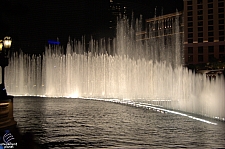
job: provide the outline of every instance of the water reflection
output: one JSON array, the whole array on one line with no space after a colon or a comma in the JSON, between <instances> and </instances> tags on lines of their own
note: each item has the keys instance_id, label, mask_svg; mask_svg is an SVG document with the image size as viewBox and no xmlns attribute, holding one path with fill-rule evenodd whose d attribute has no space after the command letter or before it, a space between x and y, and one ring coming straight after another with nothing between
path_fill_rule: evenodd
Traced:
<instances>
[{"instance_id":1,"label":"water reflection","mask_svg":"<svg viewBox=\"0 0 225 149\"><path fill-rule=\"evenodd\" d=\"M107 102L81 99L51 98L21 97L14 100L14 116L22 132L32 131L36 136L36 140L40 143L42 147L51 148L70 148L77 147L84 148L89 147L100 148L107 148L111 147L122 148L167 148L172 147L179 148L183 147L192 148L200 147L207 148L221 148L225 147L225 124L217 121L218 125L212 125L186 117L169 113L161 113L151 110Z\"/></svg>"}]
</instances>

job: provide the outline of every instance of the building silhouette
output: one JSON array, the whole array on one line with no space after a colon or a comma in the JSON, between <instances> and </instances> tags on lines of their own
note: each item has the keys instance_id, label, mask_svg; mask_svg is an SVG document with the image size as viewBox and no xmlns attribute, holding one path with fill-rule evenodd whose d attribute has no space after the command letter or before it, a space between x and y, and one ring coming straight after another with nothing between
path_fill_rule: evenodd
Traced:
<instances>
[{"instance_id":1,"label":"building silhouette","mask_svg":"<svg viewBox=\"0 0 225 149\"><path fill-rule=\"evenodd\" d=\"M139 40L149 39L143 34L149 34L149 31L153 32L153 36L149 38L154 38L159 36L159 30L164 30L162 34L160 34L164 36L173 33L171 29L170 22L166 20L171 20L178 16L179 16L179 21L180 33L183 34L184 39L183 41L184 47L183 52L184 50L184 60L186 65L195 64L204 64L210 62L221 61L225 61L225 48L224 27L225 29L224 14L225 16L224 10L225 0L183 0L184 10L177 13L172 13L155 17L150 19L146 19L146 24L154 27L146 33L143 32L141 37L139 33Z\"/></svg>"}]
</instances>

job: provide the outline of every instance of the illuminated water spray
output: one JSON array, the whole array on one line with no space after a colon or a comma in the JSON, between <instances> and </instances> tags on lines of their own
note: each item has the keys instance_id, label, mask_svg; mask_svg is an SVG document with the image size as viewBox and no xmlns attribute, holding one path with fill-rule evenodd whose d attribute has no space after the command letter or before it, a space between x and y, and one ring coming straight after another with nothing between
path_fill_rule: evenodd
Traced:
<instances>
[{"instance_id":1,"label":"illuminated water spray","mask_svg":"<svg viewBox=\"0 0 225 149\"><path fill-rule=\"evenodd\" d=\"M9 94L17 95L57 97L73 97L96 98L110 98L127 99L161 105L167 108L191 112L224 120L225 116L225 94L224 79L221 77L211 82L203 76L193 73L182 66L183 62L182 40L184 36L180 33L179 20L177 16L172 19L150 24L144 32L141 27L141 23L138 19L135 23L131 23L126 19L122 19L118 22L116 39L108 40L103 39L98 41L90 40L88 49L83 42L78 41L72 42L68 42L65 54L60 46L50 47L46 48L45 53L41 56L30 56L23 54L14 53L10 60L10 64L6 69L6 86Z\"/></svg>"}]
</instances>

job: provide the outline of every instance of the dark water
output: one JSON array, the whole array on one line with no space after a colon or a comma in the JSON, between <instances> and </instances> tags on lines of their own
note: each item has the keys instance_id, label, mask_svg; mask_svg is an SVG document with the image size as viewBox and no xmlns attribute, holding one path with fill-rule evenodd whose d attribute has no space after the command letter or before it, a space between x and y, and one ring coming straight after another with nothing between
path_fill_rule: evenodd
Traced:
<instances>
[{"instance_id":1,"label":"dark water","mask_svg":"<svg viewBox=\"0 0 225 149\"><path fill-rule=\"evenodd\" d=\"M49 98L17 97L14 100L14 115L19 127L22 132L33 132L36 138L36 141L40 144L41 148L225 148L225 123L216 121L217 125L208 124L206 123L178 115L161 113L146 109L123 105L109 102L89 100L79 99Z\"/></svg>"}]
</instances>

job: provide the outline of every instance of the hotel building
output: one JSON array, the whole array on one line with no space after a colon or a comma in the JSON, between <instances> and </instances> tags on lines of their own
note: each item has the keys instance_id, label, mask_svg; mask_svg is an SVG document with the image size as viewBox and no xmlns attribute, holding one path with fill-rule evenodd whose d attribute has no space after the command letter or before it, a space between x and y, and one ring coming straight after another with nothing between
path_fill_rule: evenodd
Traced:
<instances>
[{"instance_id":1,"label":"hotel building","mask_svg":"<svg viewBox=\"0 0 225 149\"><path fill-rule=\"evenodd\" d=\"M184 0L184 9L183 13L184 19L184 46L185 64L196 64L212 62L216 60L225 60L225 49L224 30L225 26L224 17L224 10L225 0Z\"/></svg>"},{"instance_id":2,"label":"hotel building","mask_svg":"<svg viewBox=\"0 0 225 149\"><path fill-rule=\"evenodd\" d=\"M181 12L175 12L177 13L172 13L156 17L150 19L146 19L147 32L151 32L152 33L152 37L148 35L149 37L147 38L155 38L163 36L170 36L174 34L179 33L182 37L183 35L183 13ZM179 27L180 28L175 28L177 27L173 25L177 25L178 23Z\"/></svg>"}]
</instances>

